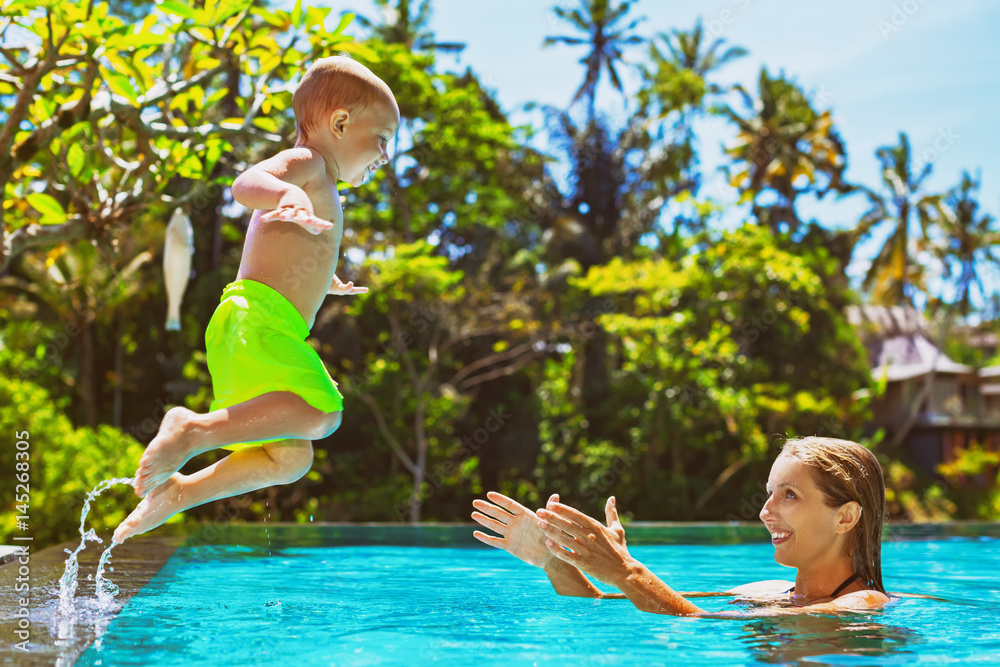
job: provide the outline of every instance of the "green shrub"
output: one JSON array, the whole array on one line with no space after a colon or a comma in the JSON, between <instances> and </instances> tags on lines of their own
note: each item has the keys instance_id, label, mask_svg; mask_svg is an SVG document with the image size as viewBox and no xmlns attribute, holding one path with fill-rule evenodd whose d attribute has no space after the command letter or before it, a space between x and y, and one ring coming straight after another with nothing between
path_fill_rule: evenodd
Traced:
<instances>
[{"instance_id":1,"label":"green shrub","mask_svg":"<svg viewBox=\"0 0 1000 667\"><path fill-rule=\"evenodd\" d=\"M980 442L972 442L967 446L954 450L951 461L937 465L937 470L952 487L949 496L955 500L959 510L959 518L992 521L1000 520L1000 452L991 450Z\"/></svg>"},{"instance_id":2,"label":"green shrub","mask_svg":"<svg viewBox=\"0 0 1000 667\"><path fill-rule=\"evenodd\" d=\"M86 494L105 478L132 476L144 448L133 438L110 426L102 425L97 428L75 428L46 390L36 384L16 378L0 377L0 437L4 438L0 451L0 495L4 499L0 511L0 542L9 544L15 535L32 536L35 549L78 537L81 512ZM95 528L100 536L109 535L138 502L130 486L120 485L107 490L92 504L86 527ZM29 501L26 514L28 530L19 530L17 524L23 508L17 507L16 495L25 489L17 489L16 442L23 439L29 441Z\"/></svg>"}]
</instances>

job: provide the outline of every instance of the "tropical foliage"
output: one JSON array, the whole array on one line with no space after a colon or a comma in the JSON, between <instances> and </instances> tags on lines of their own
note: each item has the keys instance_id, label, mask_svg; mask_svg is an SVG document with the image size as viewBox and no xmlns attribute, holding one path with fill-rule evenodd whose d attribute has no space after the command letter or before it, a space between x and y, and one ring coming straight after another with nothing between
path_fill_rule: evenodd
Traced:
<instances>
[{"instance_id":1,"label":"tropical foliage","mask_svg":"<svg viewBox=\"0 0 1000 667\"><path fill-rule=\"evenodd\" d=\"M753 202L753 212L758 221L774 230L797 234L802 224L795 209L795 199L803 194L811 192L821 197L831 191L847 192L848 188L842 180L846 163L843 145L834 128L830 111L817 111L804 91L783 76L773 77L763 68L759 77L758 96L755 100L741 85L734 87L741 97L745 110L742 115L731 107L725 107L724 114L740 128L737 141L727 149L734 160L734 167L731 171L731 184L739 189L742 200ZM771 198L761 198L762 191Z\"/></svg>"},{"instance_id":2,"label":"tropical foliage","mask_svg":"<svg viewBox=\"0 0 1000 667\"><path fill-rule=\"evenodd\" d=\"M927 291L925 268L916 255L921 251L926 251L930 240L932 219L936 214L943 215L941 207L942 195L927 193L922 187L933 166L927 163L915 173L909 141L906 134L900 134L898 145L881 147L876 152L881 165L885 195L868 189L863 190L872 206L864 215L856 228L862 238L878 226L889 227L889 235L870 267L863 284L864 288L871 291L875 300L891 303L913 303L916 292Z\"/></svg>"},{"instance_id":3,"label":"tropical foliage","mask_svg":"<svg viewBox=\"0 0 1000 667\"><path fill-rule=\"evenodd\" d=\"M436 54L460 46L438 43L429 27L431 2L377 1L379 16L360 18L298 3L285 10L258 0L165 0L157 4L10 0L2 6L5 64L0 72L0 179L5 195L0 221L0 425L31 433L33 504L53 521L36 540L55 541L72 535L86 491L102 478L127 475L171 404L206 410L212 398L202 336L222 288L236 273L248 216L232 203L228 185L246 166L284 147L294 132L289 94L312 59L344 51L376 70L397 94L403 119L388 163L365 188L343 191L346 222L340 276L371 288L364 296L327 300L312 331L318 350L346 397L342 428L316 446L316 463L303 481L254 493L245 519L382 521L463 520L472 497L494 487L534 503L556 491L592 510L610 492L643 519L754 519L766 469L779 435L822 434L860 439L877 448L880 435L866 429L869 402L880 390L844 310L848 304L926 302L963 317L987 314L996 297L996 218L979 208L976 180L967 175L950 192L928 192L925 168L915 169L906 135L876 153L884 174L880 185L845 183L846 150L823 98L763 68L754 93L724 81L724 67L746 51L708 38L700 24L653 36L637 69L644 87L633 97L621 82L626 50L644 41L633 3L589 0L554 8L555 16L575 32L545 40L582 51L583 82L565 109L548 109L545 127L516 127L474 71L448 72ZM991 453L973 447L944 474L948 489L917 475L902 452L882 453L896 516L995 516L996 495L974 493L962 484L994 473ZM729 176L747 223L723 228L724 198L705 192L695 144L697 118L714 113L730 122L738 138L729 148ZM166 332L161 252L166 221L177 206L193 218L196 249L180 332ZM852 229L840 231L798 218L797 200L828 195L866 197L871 207ZM887 237L863 283L853 289L845 271L865 238ZM127 493L111 493L94 513L100 530L112 527L135 502ZM603 115L596 100L603 77L619 92L606 104L625 113ZM14 530L15 506L6 505L0 538ZM191 520L213 516L211 505L188 512ZM948 288L936 293L927 261ZM549 140L543 153L532 137L544 129ZM189 463L189 471L213 459L209 453ZM0 465L15 465L5 447Z\"/></svg>"}]
</instances>

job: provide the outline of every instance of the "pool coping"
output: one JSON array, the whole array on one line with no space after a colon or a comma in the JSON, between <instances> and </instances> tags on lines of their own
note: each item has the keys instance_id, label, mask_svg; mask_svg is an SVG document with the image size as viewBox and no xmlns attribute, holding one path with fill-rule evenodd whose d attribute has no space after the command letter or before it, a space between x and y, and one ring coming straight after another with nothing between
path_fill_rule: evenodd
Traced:
<instances>
[{"instance_id":1,"label":"pool coping","mask_svg":"<svg viewBox=\"0 0 1000 667\"><path fill-rule=\"evenodd\" d=\"M376 529L398 534L400 546L415 545L413 536L423 534L428 538L417 541L432 547L435 543L452 542L480 545L472 536L472 531L483 527L473 522L422 522L417 524L396 522L259 522L253 523L225 521L167 525L156 529L155 537L169 536L177 543L171 550L182 544L193 546L219 543L221 538L235 532L249 535L255 533L268 535L272 532L279 538L291 531L336 529L343 537ZM689 540L700 541L711 538L710 542L745 541L767 541L767 533L759 521L698 522L635 521L624 524L631 543L685 543ZM1000 537L1000 522L968 521L930 523L888 523L884 535L885 540L929 539L955 537ZM16 560L19 547L0 545L0 573L5 564ZM150 538L142 536L124 543L137 545ZM70 543L48 548L61 551ZM127 552L124 544L119 549Z\"/></svg>"},{"instance_id":2,"label":"pool coping","mask_svg":"<svg viewBox=\"0 0 1000 667\"><path fill-rule=\"evenodd\" d=\"M20 574L22 551L6 554L0 564L0 636L5 639L0 648L0 664L27 665L71 665L96 639L95 627L82 623L76 626L76 640L66 641L64 646L58 646L47 624L34 616L40 608L51 609L58 598L58 582L64 571L67 557L64 549L75 550L79 545L79 539L52 546L35 553L28 547L28 611L32 616L27 629L29 634L28 653L14 647L21 639L14 633L18 628L19 595L25 595L15 591L15 585L23 581ZM185 532L174 529L159 531L153 535L134 538L116 547L110 565L128 573L127 577L112 577L120 590L117 599L123 606L151 580L188 536ZM110 544L110 535L102 535L103 544L89 543L79 556L78 584L77 597L95 597L94 582L86 577L95 573L100 555L106 545Z\"/></svg>"},{"instance_id":3,"label":"pool coping","mask_svg":"<svg viewBox=\"0 0 1000 667\"><path fill-rule=\"evenodd\" d=\"M245 546L304 547L339 545L362 545L439 547L485 547L472 536L473 530L483 528L477 523L424 523L414 524L390 522L322 522L300 523L286 522L201 524L190 535L187 546L210 546L216 544L240 544ZM761 522L631 522L624 524L627 537L631 545L769 543L769 537ZM990 537L1000 539L1000 522L965 521L940 523L887 523L884 535L884 541Z\"/></svg>"}]
</instances>

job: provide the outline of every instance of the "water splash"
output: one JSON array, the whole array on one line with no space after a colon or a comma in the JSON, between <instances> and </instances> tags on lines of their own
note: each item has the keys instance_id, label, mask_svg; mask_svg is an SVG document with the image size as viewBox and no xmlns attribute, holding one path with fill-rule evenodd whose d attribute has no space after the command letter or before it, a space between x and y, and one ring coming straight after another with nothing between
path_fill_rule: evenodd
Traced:
<instances>
[{"instance_id":1,"label":"water splash","mask_svg":"<svg viewBox=\"0 0 1000 667\"><path fill-rule=\"evenodd\" d=\"M114 597L118 595L119 591L119 587L109 580L104 577L104 570L110 561L112 549L120 543L113 541L101 555L95 578L96 595L99 609L109 609ZM113 567L108 569L113 572Z\"/></svg>"},{"instance_id":2,"label":"water splash","mask_svg":"<svg viewBox=\"0 0 1000 667\"><path fill-rule=\"evenodd\" d=\"M76 576L80 569L80 564L77 558L80 552L87 548L87 541L98 542L102 541L92 527L85 534L81 526L80 531L80 545L74 551L64 550L70 555L66 560L66 568L63 572L63 576L59 580L59 615L67 619L73 617L73 598L76 594L76 589L78 582ZM73 634L73 628L69 627L64 631L69 634ZM84 515L90 509L84 504ZM60 631L59 635L62 637L64 633Z\"/></svg>"},{"instance_id":3,"label":"water splash","mask_svg":"<svg viewBox=\"0 0 1000 667\"><path fill-rule=\"evenodd\" d=\"M60 638L74 638L75 634L76 611L74 607L74 599L78 586L79 553L85 549L87 541L103 542L93 529L85 531L86 518L90 510L91 502L105 490L117 484L133 484L133 478L113 478L99 483L86 497L81 514L80 527L81 542L74 551L64 550L69 554L64 571L59 583L59 601L57 609L59 630L58 634ZM117 592L117 586L103 579L103 567L110 558L110 550L116 545L113 543L101 556L101 565L98 570L98 599L101 600L102 591L106 591L105 605Z\"/></svg>"}]
</instances>

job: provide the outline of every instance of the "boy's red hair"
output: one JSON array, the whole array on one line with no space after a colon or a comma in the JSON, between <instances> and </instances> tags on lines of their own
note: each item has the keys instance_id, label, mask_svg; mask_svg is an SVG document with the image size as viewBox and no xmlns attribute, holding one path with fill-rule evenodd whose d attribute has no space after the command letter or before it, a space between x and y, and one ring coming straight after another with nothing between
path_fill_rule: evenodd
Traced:
<instances>
[{"instance_id":1,"label":"boy's red hair","mask_svg":"<svg viewBox=\"0 0 1000 667\"><path fill-rule=\"evenodd\" d=\"M322 124L329 121L329 113L339 108L344 108L351 114L359 114L376 104L383 103L395 106L395 99L389 87L366 67L347 56L333 56L318 60L307 70L293 95L293 108L296 121L297 146L309 140L309 133Z\"/></svg>"}]
</instances>

